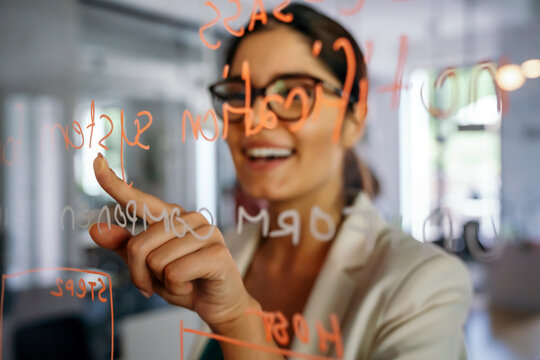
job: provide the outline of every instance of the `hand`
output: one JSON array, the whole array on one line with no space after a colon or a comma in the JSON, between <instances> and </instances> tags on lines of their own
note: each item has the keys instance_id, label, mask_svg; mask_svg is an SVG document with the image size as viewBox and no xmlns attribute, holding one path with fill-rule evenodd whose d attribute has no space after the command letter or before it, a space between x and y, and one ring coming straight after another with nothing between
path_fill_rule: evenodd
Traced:
<instances>
[{"instance_id":1,"label":"hand","mask_svg":"<svg viewBox=\"0 0 540 360\"><path fill-rule=\"evenodd\" d=\"M156 293L172 304L184 307L196 312L215 330L228 329L243 317L248 307L253 307L256 302L246 291L241 276L218 228L208 223L205 217L197 212L186 212L179 206L165 202L133 187L129 187L110 169L106 160L99 154L94 163L94 169L97 180L103 189L124 207L132 199L136 204L136 216L143 217L144 203L153 216L161 215L164 209L170 215L175 208L181 211L176 221L170 223L172 229L167 229L164 221L151 223L147 230L135 236L125 229L113 224L111 230L105 223L90 227L89 232L93 240L100 246L117 252L128 265L132 281L146 297ZM198 234L198 238L188 231L188 227ZM210 233L208 240L199 239ZM185 233L182 237L175 236Z\"/></svg>"}]
</instances>

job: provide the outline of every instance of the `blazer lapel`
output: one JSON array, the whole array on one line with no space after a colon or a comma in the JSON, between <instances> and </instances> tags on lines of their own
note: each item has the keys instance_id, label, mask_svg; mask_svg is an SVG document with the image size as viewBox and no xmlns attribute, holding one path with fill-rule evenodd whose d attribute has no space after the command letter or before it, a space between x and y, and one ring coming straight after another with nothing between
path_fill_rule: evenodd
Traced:
<instances>
[{"instance_id":1,"label":"blazer lapel","mask_svg":"<svg viewBox=\"0 0 540 360\"><path fill-rule=\"evenodd\" d=\"M259 244L261 237L261 227L259 223L253 224L249 223L244 226L241 234L234 233L229 236L226 236L226 239L234 239L229 243L228 241L227 245L234 258L242 278L244 278L253 258L255 252Z\"/></svg>"},{"instance_id":2,"label":"blazer lapel","mask_svg":"<svg viewBox=\"0 0 540 360\"><path fill-rule=\"evenodd\" d=\"M330 318L331 313L336 316L341 325L344 321L344 316L350 302L357 287L357 283L353 275L354 271L362 267L374 246L375 241L384 223L366 195L360 192L352 207L344 209L345 220L343 222L311 292L303 314L310 328L310 341L306 344L296 337L290 349L296 352L329 356L335 346L329 346L328 351L322 352L319 348L318 334L315 325L320 322L326 331L333 333Z\"/></svg>"}]
</instances>

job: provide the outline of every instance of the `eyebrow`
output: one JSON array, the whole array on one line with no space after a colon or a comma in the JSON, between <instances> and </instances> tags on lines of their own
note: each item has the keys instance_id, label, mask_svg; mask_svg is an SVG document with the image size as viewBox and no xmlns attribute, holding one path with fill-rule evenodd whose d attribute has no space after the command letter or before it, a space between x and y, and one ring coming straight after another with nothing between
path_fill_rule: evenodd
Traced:
<instances>
[{"instance_id":1,"label":"eyebrow","mask_svg":"<svg viewBox=\"0 0 540 360\"><path fill-rule=\"evenodd\" d=\"M223 80L227 81L225 80L236 81L242 81L242 79L241 75L237 75L235 76L231 76Z\"/></svg>"},{"instance_id":2,"label":"eyebrow","mask_svg":"<svg viewBox=\"0 0 540 360\"><path fill-rule=\"evenodd\" d=\"M300 77L313 77L319 79L320 79L329 84L338 88L342 86L342 84L335 85L332 80L327 79L323 79L313 74L301 72L286 72L282 73L279 73L274 76L268 81L264 87L265 87L271 84L277 80L283 77L297 76ZM236 81L243 81L241 75L236 75L228 78L225 80Z\"/></svg>"}]
</instances>

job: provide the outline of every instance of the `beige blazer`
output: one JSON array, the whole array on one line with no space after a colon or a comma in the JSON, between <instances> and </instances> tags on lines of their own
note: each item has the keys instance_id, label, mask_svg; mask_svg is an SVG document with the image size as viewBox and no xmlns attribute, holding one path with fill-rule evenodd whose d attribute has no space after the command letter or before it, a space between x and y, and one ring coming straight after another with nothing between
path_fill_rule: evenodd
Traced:
<instances>
[{"instance_id":1,"label":"beige blazer","mask_svg":"<svg viewBox=\"0 0 540 360\"><path fill-rule=\"evenodd\" d=\"M343 359L444 360L467 359L462 330L467 317L472 293L470 278L467 269L459 259L430 244L422 243L403 233L392 228L382 220L366 195L360 193L341 226L309 297L303 313L310 330L310 342L306 344L297 339L293 339L291 350L296 352L335 357L335 347L330 347L327 352L320 352L315 324L319 320L330 331L329 314L334 313L339 318L344 350ZM238 236L235 232L225 235L230 250L236 260L242 275L246 273L260 238L260 227L249 227ZM198 360L208 340L200 337L196 342L190 359ZM206 325L204 330L209 331Z\"/></svg>"}]
</instances>

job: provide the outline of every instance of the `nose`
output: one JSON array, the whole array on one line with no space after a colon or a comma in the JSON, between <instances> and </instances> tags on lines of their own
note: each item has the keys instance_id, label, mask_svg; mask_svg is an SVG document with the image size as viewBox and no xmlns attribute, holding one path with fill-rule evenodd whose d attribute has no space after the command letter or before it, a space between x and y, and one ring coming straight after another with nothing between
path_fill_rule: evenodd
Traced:
<instances>
[{"instance_id":1,"label":"nose","mask_svg":"<svg viewBox=\"0 0 540 360\"><path fill-rule=\"evenodd\" d=\"M257 133L262 130L266 129L270 130L275 128L277 126L278 122L277 116L269 109L268 105L268 101L263 93L256 96L253 100L252 106L250 110L251 112L251 126L253 129L252 133Z\"/></svg>"},{"instance_id":2,"label":"nose","mask_svg":"<svg viewBox=\"0 0 540 360\"><path fill-rule=\"evenodd\" d=\"M264 111L263 104L264 102L263 95L257 95L253 100L252 105L250 109L251 113L251 117L253 126L260 126L262 123L264 126L263 120L261 114L262 111Z\"/></svg>"}]
</instances>

